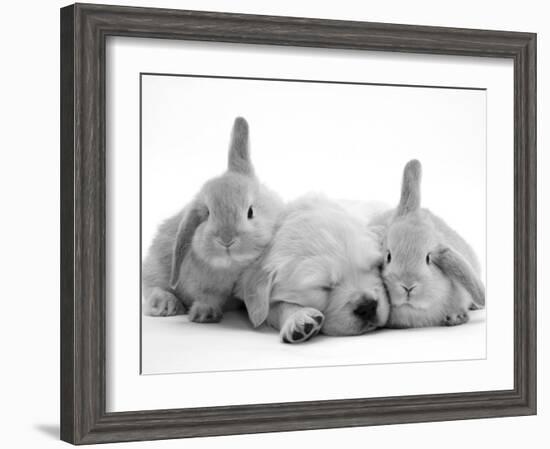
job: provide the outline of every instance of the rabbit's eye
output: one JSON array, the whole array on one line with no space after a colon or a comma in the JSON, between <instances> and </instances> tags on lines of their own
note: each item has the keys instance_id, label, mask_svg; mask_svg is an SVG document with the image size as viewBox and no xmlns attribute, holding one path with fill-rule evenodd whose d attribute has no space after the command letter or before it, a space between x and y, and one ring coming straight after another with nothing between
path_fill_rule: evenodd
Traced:
<instances>
[{"instance_id":1,"label":"rabbit's eye","mask_svg":"<svg viewBox=\"0 0 550 449\"><path fill-rule=\"evenodd\" d=\"M429 265L431 261L430 253L429 252L426 256L426 263Z\"/></svg>"},{"instance_id":2,"label":"rabbit's eye","mask_svg":"<svg viewBox=\"0 0 550 449\"><path fill-rule=\"evenodd\" d=\"M389 250L387 253L386 259L386 263L389 264L391 261L391 253Z\"/></svg>"},{"instance_id":3,"label":"rabbit's eye","mask_svg":"<svg viewBox=\"0 0 550 449\"><path fill-rule=\"evenodd\" d=\"M249 220L250 219L254 218L254 213L253 208L251 205L248 210L247 216Z\"/></svg>"}]
</instances>

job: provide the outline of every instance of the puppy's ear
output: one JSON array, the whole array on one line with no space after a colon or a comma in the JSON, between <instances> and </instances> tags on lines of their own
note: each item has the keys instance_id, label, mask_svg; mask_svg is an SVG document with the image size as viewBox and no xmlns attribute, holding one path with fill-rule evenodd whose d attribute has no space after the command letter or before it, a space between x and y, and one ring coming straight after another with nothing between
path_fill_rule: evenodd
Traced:
<instances>
[{"instance_id":1,"label":"puppy's ear","mask_svg":"<svg viewBox=\"0 0 550 449\"><path fill-rule=\"evenodd\" d=\"M420 196L421 172L421 163L417 160L411 160L406 165L404 169L402 181L401 195L399 204L397 208L396 216L402 216L420 209L421 194Z\"/></svg>"},{"instance_id":2,"label":"puppy's ear","mask_svg":"<svg viewBox=\"0 0 550 449\"><path fill-rule=\"evenodd\" d=\"M197 202L189 205L189 209L184 213L181 221L178 227L176 238L173 249L171 270L170 285L174 290L178 284L181 265L187 253L191 247L192 239L195 231L200 224L206 220L208 214L206 206Z\"/></svg>"},{"instance_id":3,"label":"puppy's ear","mask_svg":"<svg viewBox=\"0 0 550 449\"><path fill-rule=\"evenodd\" d=\"M440 246L432 254L432 260L434 264L440 268L442 272L450 278L459 283L470 293L474 302L479 309L485 307L485 290L481 281L468 262L456 251L448 247Z\"/></svg>"},{"instance_id":4,"label":"puppy's ear","mask_svg":"<svg viewBox=\"0 0 550 449\"><path fill-rule=\"evenodd\" d=\"M231 138L228 159L228 171L231 171L249 176L253 176L254 172L250 157L249 146L249 130L247 121L241 117L237 117L234 122Z\"/></svg>"},{"instance_id":5,"label":"puppy's ear","mask_svg":"<svg viewBox=\"0 0 550 449\"><path fill-rule=\"evenodd\" d=\"M261 260L243 274L243 297L247 310L249 318L254 327L260 326L267 318L269 311L269 305L273 283L274 273L268 272L262 265Z\"/></svg>"}]
</instances>

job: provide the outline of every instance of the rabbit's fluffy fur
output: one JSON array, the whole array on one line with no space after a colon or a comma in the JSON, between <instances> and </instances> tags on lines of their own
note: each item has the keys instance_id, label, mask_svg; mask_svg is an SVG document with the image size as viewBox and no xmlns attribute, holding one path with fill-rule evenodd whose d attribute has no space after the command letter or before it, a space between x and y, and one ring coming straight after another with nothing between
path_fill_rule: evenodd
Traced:
<instances>
[{"instance_id":1,"label":"rabbit's fluffy fur","mask_svg":"<svg viewBox=\"0 0 550 449\"><path fill-rule=\"evenodd\" d=\"M440 218L426 209L420 208L421 164L413 159L406 166L404 170L400 203L396 209L383 213L372 221L371 225L381 227L382 245L385 257L382 272L392 305L388 327L415 327L462 324L468 321L468 309L484 307L485 301L485 292L480 277L480 266L475 253L466 241Z\"/></svg>"},{"instance_id":2,"label":"rabbit's fluffy fur","mask_svg":"<svg viewBox=\"0 0 550 449\"><path fill-rule=\"evenodd\" d=\"M198 322L215 322L221 319L223 309L231 296L237 279L244 268L255 260L271 240L277 218L284 206L279 197L261 184L256 177L249 157L248 126L244 119L237 118L234 124L229 153L227 172L207 182L192 202L181 211L161 225L144 262L142 281L145 313L154 316L171 315L189 310L190 320Z\"/></svg>"},{"instance_id":3,"label":"rabbit's fluffy fur","mask_svg":"<svg viewBox=\"0 0 550 449\"><path fill-rule=\"evenodd\" d=\"M245 270L237 288L237 294L244 299L253 325L258 326L264 321L279 330L281 339L288 343L298 343L308 340L319 332L329 335L358 335L385 325L389 314L389 304L379 271L382 258L377 235L368 230L365 222L357 219L336 203L322 197L308 196L291 203L287 208L271 243L261 257Z\"/></svg>"}]
</instances>

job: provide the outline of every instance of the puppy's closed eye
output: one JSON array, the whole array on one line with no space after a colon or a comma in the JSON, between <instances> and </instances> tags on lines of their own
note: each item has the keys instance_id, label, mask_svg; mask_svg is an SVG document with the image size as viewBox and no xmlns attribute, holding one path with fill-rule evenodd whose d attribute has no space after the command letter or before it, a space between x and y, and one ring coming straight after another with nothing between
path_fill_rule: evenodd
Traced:
<instances>
[{"instance_id":1,"label":"puppy's closed eye","mask_svg":"<svg viewBox=\"0 0 550 449\"><path fill-rule=\"evenodd\" d=\"M334 288L338 286L338 283L335 282L333 283L321 286L320 289L325 292L330 293Z\"/></svg>"}]
</instances>

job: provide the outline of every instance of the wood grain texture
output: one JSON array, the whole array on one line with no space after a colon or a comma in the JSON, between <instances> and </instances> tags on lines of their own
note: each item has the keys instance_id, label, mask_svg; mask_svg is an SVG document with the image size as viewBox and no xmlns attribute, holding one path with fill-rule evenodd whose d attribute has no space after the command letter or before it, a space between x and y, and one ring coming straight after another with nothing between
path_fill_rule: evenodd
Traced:
<instances>
[{"instance_id":1,"label":"wood grain texture","mask_svg":"<svg viewBox=\"0 0 550 449\"><path fill-rule=\"evenodd\" d=\"M61 411L61 436L64 441L79 444L355 426L536 414L536 34L525 33L263 16L77 4L61 9ZM105 42L107 35L328 48L512 58L514 62L514 124L515 128L514 217L514 308L514 390L501 391L360 399L109 413L105 412L105 192Z\"/></svg>"},{"instance_id":2,"label":"wood grain texture","mask_svg":"<svg viewBox=\"0 0 550 449\"><path fill-rule=\"evenodd\" d=\"M75 395L74 368L75 364L74 353L75 348L72 339L75 316L74 311L73 291L74 285L74 266L73 262L74 252L74 189L73 178L74 156L73 152L74 132L74 51L74 22L71 15L72 7L61 11L61 28L60 50L62 57L61 65L60 88L61 95L60 104L60 140L61 144L60 165L61 174L60 185L60 286L61 302L60 306L61 346L60 360L61 366L61 383L60 387L61 403L61 423L65 423L61 428L61 437L66 441L74 441L73 425L69 425L75 414L74 399Z\"/></svg>"}]
</instances>

